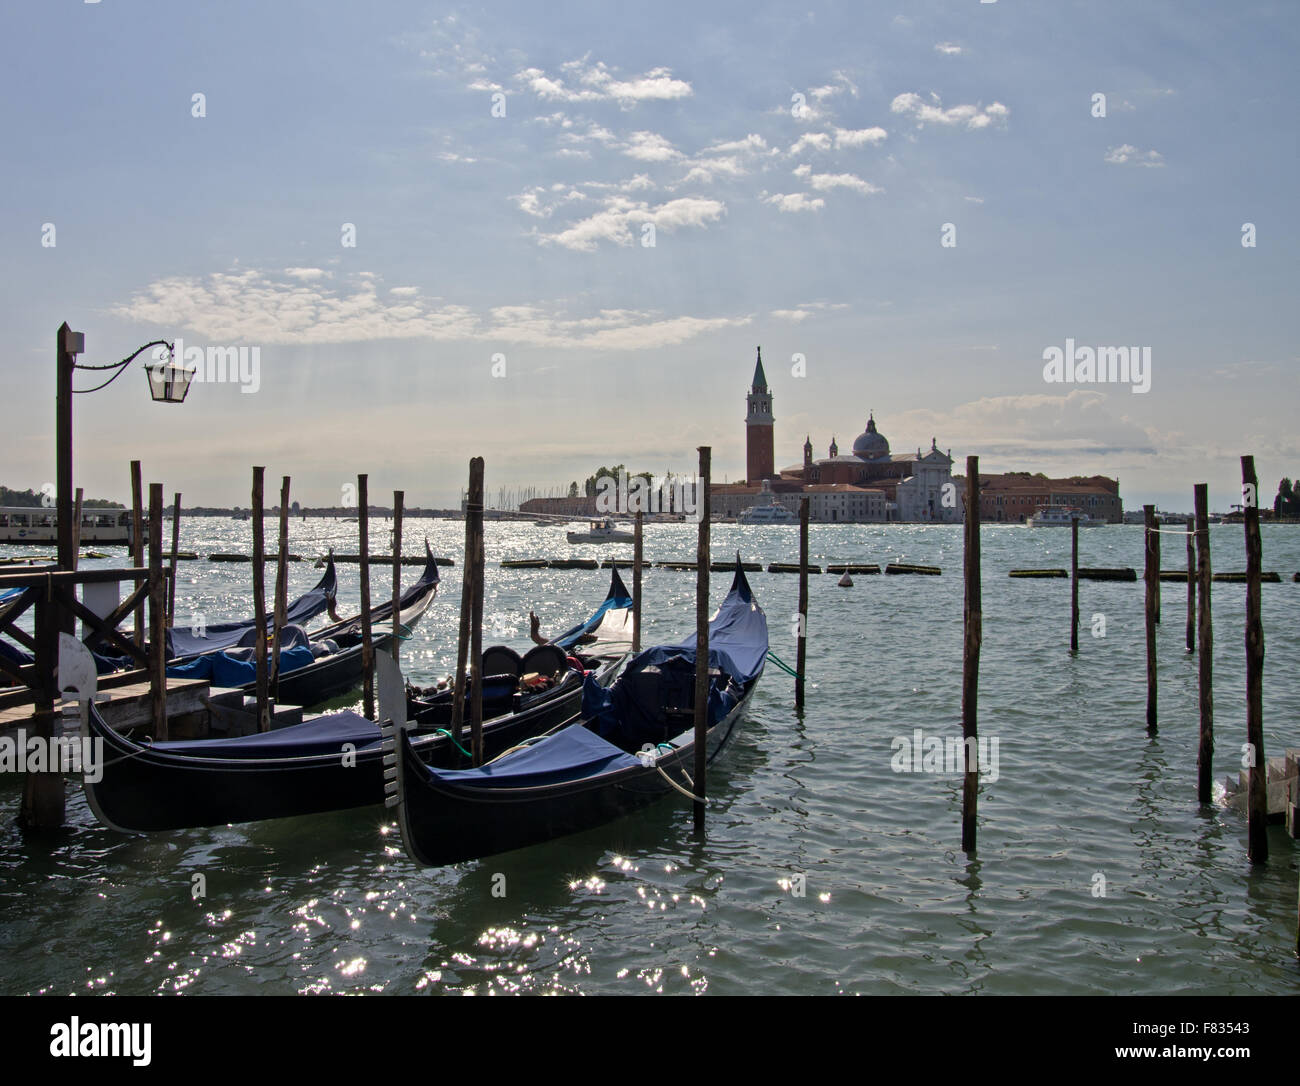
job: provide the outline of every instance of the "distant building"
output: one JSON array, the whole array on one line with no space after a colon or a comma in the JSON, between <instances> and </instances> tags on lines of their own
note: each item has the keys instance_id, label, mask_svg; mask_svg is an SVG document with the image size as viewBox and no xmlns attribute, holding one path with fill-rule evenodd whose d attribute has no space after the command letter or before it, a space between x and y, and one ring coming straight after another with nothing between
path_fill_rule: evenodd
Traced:
<instances>
[{"instance_id":1,"label":"distant building","mask_svg":"<svg viewBox=\"0 0 1300 1086\"><path fill-rule=\"evenodd\" d=\"M1076 477L1052 479L1040 473L1014 472L1007 474L980 474L980 514L982 522L1001 522L1022 523L1039 508L1049 505L1061 505L1082 510L1090 516L1112 524L1124 523L1124 516L1118 481L1104 476Z\"/></svg>"},{"instance_id":2,"label":"distant building","mask_svg":"<svg viewBox=\"0 0 1300 1086\"><path fill-rule=\"evenodd\" d=\"M810 436L804 443L802 463L776 471L774 465L774 425L773 398L764 373L760 348L747 400L746 431L746 482L712 487L712 508L718 516L734 517L753 504L766 504L774 498L797 513L801 496L810 497L810 520L821 522L880 522L884 521L959 522L962 518L961 497L951 485L952 454L940 451L934 438L930 450L892 455L888 440L879 432L871 415L863 433L854 440L851 453L841 455L833 437L827 458L814 460Z\"/></svg>"}]
</instances>

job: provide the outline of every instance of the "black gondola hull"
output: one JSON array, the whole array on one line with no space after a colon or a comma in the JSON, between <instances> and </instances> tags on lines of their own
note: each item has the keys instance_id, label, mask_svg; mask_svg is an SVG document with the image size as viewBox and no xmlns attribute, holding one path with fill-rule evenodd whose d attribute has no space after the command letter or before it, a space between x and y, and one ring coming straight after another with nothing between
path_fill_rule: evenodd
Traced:
<instances>
[{"instance_id":1,"label":"black gondola hull","mask_svg":"<svg viewBox=\"0 0 1300 1086\"><path fill-rule=\"evenodd\" d=\"M507 852L594 828L638 811L675 790L654 767L635 767L563 784L529 788L486 788L447 782L427 772L408 736L399 743L401 781L399 815L404 845L412 860L427 866L443 866ZM707 760L711 763L729 746L746 712L758 681L753 679L744 696L707 734ZM686 776L693 771L695 743L687 742L657 764L682 787L689 790Z\"/></svg>"},{"instance_id":2,"label":"black gondola hull","mask_svg":"<svg viewBox=\"0 0 1300 1086\"><path fill-rule=\"evenodd\" d=\"M103 777L97 782L84 784L88 802L101 822L125 832L153 832L258 821L376 805L384 799L382 758L378 725L372 743L330 753L281 758L226 758L176 754L135 744L110 729L92 709L89 735L104 740ZM570 681L524 704L520 712L483 722L484 745L490 757L576 716L581 704L582 681ZM444 768L457 768L468 763L444 735L427 734L414 737L416 755ZM609 662L598 675L601 682L611 681L618 662Z\"/></svg>"}]
</instances>

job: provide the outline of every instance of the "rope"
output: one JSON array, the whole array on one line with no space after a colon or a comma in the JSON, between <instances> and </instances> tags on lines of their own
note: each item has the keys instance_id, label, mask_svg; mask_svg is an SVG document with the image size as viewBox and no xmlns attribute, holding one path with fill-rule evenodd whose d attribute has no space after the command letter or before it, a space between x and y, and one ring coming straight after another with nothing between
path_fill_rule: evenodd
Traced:
<instances>
[{"instance_id":1,"label":"rope","mask_svg":"<svg viewBox=\"0 0 1300 1086\"><path fill-rule=\"evenodd\" d=\"M656 765L655 769L675 790L687 798L698 803L705 803L708 801L702 797L696 796L693 792L688 791L671 778L663 768ZM693 782L684 769L682 769L683 775L693 789Z\"/></svg>"},{"instance_id":2,"label":"rope","mask_svg":"<svg viewBox=\"0 0 1300 1086\"><path fill-rule=\"evenodd\" d=\"M1188 531L1159 528L1152 528L1147 531L1158 534L1166 534L1182 536L1193 536L1196 534L1195 530Z\"/></svg>"},{"instance_id":3,"label":"rope","mask_svg":"<svg viewBox=\"0 0 1300 1086\"><path fill-rule=\"evenodd\" d=\"M778 657L770 649L766 655L770 660L792 677L798 677L796 670L792 668Z\"/></svg>"},{"instance_id":4,"label":"rope","mask_svg":"<svg viewBox=\"0 0 1300 1086\"><path fill-rule=\"evenodd\" d=\"M473 755L458 743L451 732L445 729L435 729L435 734L441 734L447 737L458 750L464 755L472 759Z\"/></svg>"}]
</instances>

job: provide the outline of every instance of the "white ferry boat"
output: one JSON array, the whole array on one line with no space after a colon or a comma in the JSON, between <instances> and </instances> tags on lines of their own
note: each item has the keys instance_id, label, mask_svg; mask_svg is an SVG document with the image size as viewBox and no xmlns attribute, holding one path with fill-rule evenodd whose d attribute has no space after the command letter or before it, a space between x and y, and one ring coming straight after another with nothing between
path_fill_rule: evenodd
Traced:
<instances>
[{"instance_id":1,"label":"white ferry boat","mask_svg":"<svg viewBox=\"0 0 1300 1086\"><path fill-rule=\"evenodd\" d=\"M607 519L603 521L591 522L589 528L586 532L567 532L567 539L570 544L589 543L634 542L634 534L623 530L615 529L611 521Z\"/></svg>"},{"instance_id":2,"label":"white ferry boat","mask_svg":"<svg viewBox=\"0 0 1300 1086\"><path fill-rule=\"evenodd\" d=\"M0 543L58 543L56 510L52 507L0 507ZM129 509L82 509L80 539L82 543L127 544L130 540L132 514Z\"/></svg>"},{"instance_id":3,"label":"white ferry boat","mask_svg":"<svg viewBox=\"0 0 1300 1086\"><path fill-rule=\"evenodd\" d=\"M1105 520L1092 517L1080 510L1066 506L1051 505L1038 508L1026 521L1028 527L1069 527L1076 518L1081 527L1093 527L1105 525Z\"/></svg>"},{"instance_id":4,"label":"white ferry boat","mask_svg":"<svg viewBox=\"0 0 1300 1086\"><path fill-rule=\"evenodd\" d=\"M783 524L798 523L799 517L775 500L769 504L752 506L740 512L737 517L737 523L750 525L763 524Z\"/></svg>"}]
</instances>

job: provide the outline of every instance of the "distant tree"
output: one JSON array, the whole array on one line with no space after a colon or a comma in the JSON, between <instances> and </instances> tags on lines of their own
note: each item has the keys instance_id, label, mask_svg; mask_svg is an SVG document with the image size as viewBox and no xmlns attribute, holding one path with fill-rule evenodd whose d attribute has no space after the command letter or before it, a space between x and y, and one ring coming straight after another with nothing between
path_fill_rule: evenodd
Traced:
<instances>
[{"instance_id":1,"label":"distant tree","mask_svg":"<svg viewBox=\"0 0 1300 1086\"><path fill-rule=\"evenodd\" d=\"M1284 477L1280 482L1278 492L1273 505L1274 516L1282 517L1300 517L1300 492L1297 492L1291 479Z\"/></svg>"},{"instance_id":2,"label":"distant tree","mask_svg":"<svg viewBox=\"0 0 1300 1086\"><path fill-rule=\"evenodd\" d=\"M577 481L572 481L569 487L568 496L570 498L575 498L579 497L579 487Z\"/></svg>"}]
</instances>

